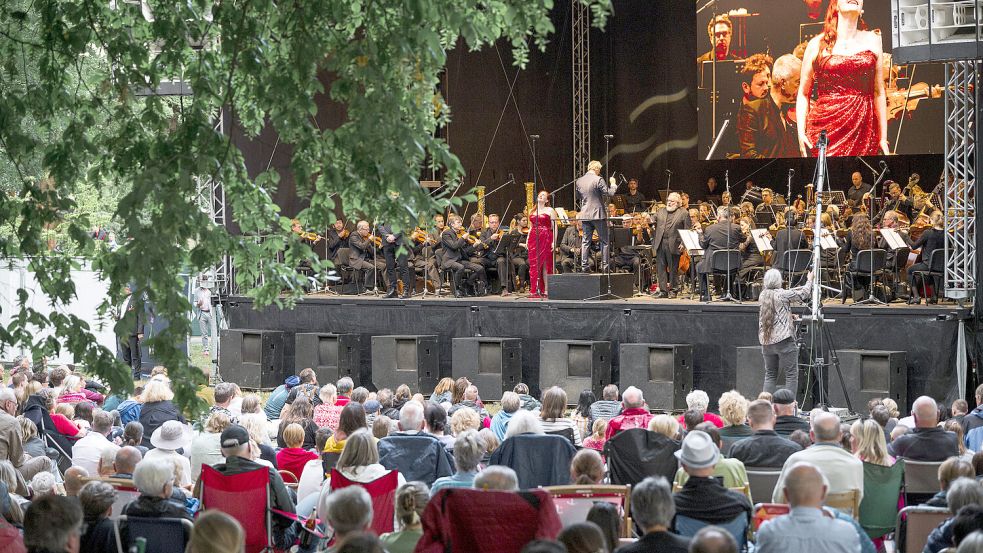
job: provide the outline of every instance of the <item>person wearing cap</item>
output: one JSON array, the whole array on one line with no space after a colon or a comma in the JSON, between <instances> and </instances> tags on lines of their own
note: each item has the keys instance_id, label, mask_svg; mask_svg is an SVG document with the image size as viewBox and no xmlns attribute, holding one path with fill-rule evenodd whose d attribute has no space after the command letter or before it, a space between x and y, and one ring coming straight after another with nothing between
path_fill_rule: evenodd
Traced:
<instances>
[{"instance_id":1,"label":"person wearing cap","mask_svg":"<svg viewBox=\"0 0 983 553\"><path fill-rule=\"evenodd\" d=\"M159 460L177 464L176 466L180 468L176 484L181 488L190 487L193 482L190 462L189 458L177 452L178 449L189 449L192 441L192 432L189 426L178 421L170 420L164 422L152 435L150 440L153 447L144 457L143 462L150 460Z\"/></svg>"},{"instance_id":2,"label":"person wearing cap","mask_svg":"<svg viewBox=\"0 0 983 553\"><path fill-rule=\"evenodd\" d=\"M771 404L764 400L756 400L749 405L748 412L748 418L751 427L754 432L752 436L735 442L730 448L730 457L741 461L745 467L762 468L781 468L790 455L802 450L802 447L788 439L779 435L774 429L775 425L775 414Z\"/></svg>"},{"instance_id":3,"label":"person wearing cap","mask_svg":"<svg viewBox=\"0 0 983 553\"><path fill-rule=\"evenodd\" d=\"M678 525L678 517L682 516L708 524L727 524L741 517L746 517L749 523L752 512L752 504L745 495L728 489L713 475L720 456L719 450L707 433L697 430L686 435L681 448L674 453L689 477L682 489L674 494L677 520L674 524Z\"/></svg>"},{"instance_id":4,"label":"person wearing cap","mask_svg":"<svg viewBox=\"0 0 983 553\"><path fill-rule=\"evenodd\" d=\"M269 473L268 491L272 509L295 513L295 505L282 479L276 469L256 462L252 458L250 437L246 429L238 425L232 425L222 432L220 438L223 454L226 458L225 462L217 464L212 467L221 474L231 476L265 468ZM273 529L273 540L277 549L290 549L297 535L297 530L292 526L294 521L273 513L272 517ZM196 488L195 496L200 498L200 490Z\"/></svg>"},{"instance_id":5,"label":"person wearing cap","mask_svg":"<svg viewBox=\"0 0 983 553\"><path fill-rule=\"evenodd\" d=\"M294 387L300 384L300 378L294 374L285 379L284 383L276 388L269 397L264 408L264 413L269 421L280 419L280 415L290 391Z\"/></svg>"},{"instance_id":6,"label":"person wearing cap","mask_svg":"<svg viewBox=\"0 0 983 553\"><path fill-rule=\"evenodd\" d=\"M863 462L841 446L842 434L840 418L832 413L817 411L812 416L810 436L814 445L809 448L793 454L787 459L773 492L772 503L785 503L785 481L796 463L807 462L816 466L826 478L829 493L838 493L858 490L859 494L858 501L862 500L864 491Z\"/></svg>"},{"instance_id":7,"label":"person wearing cap","mask_svg":"<svg viewBox=\"0 0 983 553\"><path fill-rule=\"evenodd\" d=\"M772 402L776 417L774 424L774 429L780 436L787 437L797 430L808 433L810 430L809 422L797 416L798 405L794 394L790 389L782 388L773 393Z\"/></svg>"},{"instance_id":8,"label":"person wearing cap","mask_svg":"<svg viewBox=\"0 0 983 553\"><path fill-rule=\"evenodd\" d=\"M375 399L368 399L363 405L366 415L366 420L368 428L372 428L375 420L379 414L382 408L381 403Z\"/></svg>"}]
</instances>

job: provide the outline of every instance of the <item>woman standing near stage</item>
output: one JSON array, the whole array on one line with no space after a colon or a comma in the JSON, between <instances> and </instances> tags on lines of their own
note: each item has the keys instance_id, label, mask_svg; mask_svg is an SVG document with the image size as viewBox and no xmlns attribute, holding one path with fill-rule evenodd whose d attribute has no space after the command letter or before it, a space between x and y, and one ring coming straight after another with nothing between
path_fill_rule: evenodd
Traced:
<instances>
[{"instance_id":1,"label":"woman standing near stage","mask_svg":"<svg viewBox=\"0 0 983 553\"><path fill-rule=\"evenodd\" d=\"M556 216L555 210L547 205L549 198L547 191L540 191L537 196L537 205L530 211L529 218L531 226L527 240L530 277L530 298L547 297L546 276L553 273L553 245L554 239L552 223Z\"/></svg>"},{"instance_id":2,"label":"woman standing near stage","mask_svg":"<svg viewBox=\"0 0 983 553\"><path fill-rule=\"evenodd\" d=\"M762 352L765 368L763 391L770 393L775 393L778 370L782 370L785 376L786 388L796 394L798 375L798 348L794 336L794 324L790 305L794 301L805 301L811 296L813 272L809 270L805 285L787 290L782 289L782 274L776 269L769 269L765 274L763 281L763 289L759 298L759 340L762 346Z\"/></svg>"},{"instance_id":3,"label":"woman standing near stage","mask_svg":"<svg viewBox=\"0 0 983 553\"><path fill-rule=\"evenodd\" d=\"M825 20L823 32L810 40L804 55L796 108L796 116L800 151L803 157L814 156L818 153L814 147L822 130L828 131L828 156L890 155L890 148L887 138L887 117L885 83L882 60L883 55L881 35L867 30L866 23L862 20L864 0L831 0ZM812 102L813 85L816 85L816 100Z\"/></svg>"}]
</instances>

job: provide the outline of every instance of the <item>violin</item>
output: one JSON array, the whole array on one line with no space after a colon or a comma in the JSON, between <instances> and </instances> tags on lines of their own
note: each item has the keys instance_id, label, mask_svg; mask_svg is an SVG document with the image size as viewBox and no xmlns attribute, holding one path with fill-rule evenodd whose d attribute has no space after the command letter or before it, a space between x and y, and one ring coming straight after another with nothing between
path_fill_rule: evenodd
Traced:
<instances>
[{"instance_id":1,"label":"violin","mask_svg":"<svg viewBox=\"0 0 983 553\"><path fill-rule=\"evenodd\" d=\"M423 244L428 241L429 237L426 231L420 227L416 227L411 234L411 240L416 243Z\"/></svg>"},{"instance_id":2,"label":"violin","mask_svg":"<svg viewBox=\"0 0 983 553\"><path fill-rule=\"evenodd\" d=\"M942 96L944 89L942 86L930 86L924 82L920 82L911 86L910 89L902 89L890 90L886 93L887 113L889 121L897 118L907 112L914 111L922 99L939 98Z\"/></svg>"},{"instance_id":3,"label":"violin","mask_svg":"<svg viewBox=\"0 0 983 553\"><path fill-rule=\"evenodd\" d=\"M456 235L460 238L464 238L470 245L475 245L479 241L477 237L469 233L466 228L462 228L456 231Z\"/></svg>"},{"instance_id":4,"label":"violin","mask_svg":"<svg viewBox=\"0 0 983 553\"><path fill-rule=\"evenodd\" d=\"M376 248L378 248L382 247L382 238L378 236L372 234L369 238L370 241L374 244Z\"/></svg>"},{"instance_id":5,"label":"violin","mask_svg":"<svg viewBox=\"0 0 983 553\"><path fill-rule=\"evenodd\" d=\"M343 240L349 238L350 234L350 230L347 228L343 228L338 234L339 238Z\"/></svg>"}]
</instances>

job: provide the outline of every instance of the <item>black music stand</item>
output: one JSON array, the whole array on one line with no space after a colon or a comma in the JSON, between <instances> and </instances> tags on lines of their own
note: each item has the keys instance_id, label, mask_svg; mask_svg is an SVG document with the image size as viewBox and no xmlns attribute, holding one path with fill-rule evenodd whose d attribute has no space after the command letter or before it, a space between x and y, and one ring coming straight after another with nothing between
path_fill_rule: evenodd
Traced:
<instances>
[{"instance_id":1,"label":"black music stand","mask_svg":"<svg viewBox=\"0 0 983 553\"><path fill-rule=\"evenodd\" d=\"M499 242L494 251L497 255L503 252L506 258L507 275L503 278L514 280L513 273L514 269L512 261L512 255L515 248L519 246L521 239L525 237L521 232L504 232ZM507 291L508 281L502 283ZM502 275L498 275L501 281L503 279Z\"/></svg>"}]
</instances>

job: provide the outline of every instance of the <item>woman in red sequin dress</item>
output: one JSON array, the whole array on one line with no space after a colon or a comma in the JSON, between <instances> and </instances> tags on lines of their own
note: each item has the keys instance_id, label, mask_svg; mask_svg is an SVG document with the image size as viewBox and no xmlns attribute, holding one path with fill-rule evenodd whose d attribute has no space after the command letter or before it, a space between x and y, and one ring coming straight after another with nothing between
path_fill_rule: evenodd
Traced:
<instances>
[{"instance_id":1,"label":"woman in red sequin dress","mask_svg":"<svg viewBox=\"0 0 983 553\"><path fill-rule=\"evenodd\" d=\"M530 228L527 241L530 277L530 298L547 297L546 276L553 273L554 265L553 259L554 237L552 223L556 216L555 211L547 205L549 197L546 191L540 191L537 196L537 204L529 214Z\"/></svg>"},{"instance_id":2,"label":"woman in red sequin dress","mask_svg":"<svg viewBox=\"0 0 983 553\"><path fill-rule=\"evenodd\" d=\"M829 141L827 156L865 156L891 153L887 137L887 117L885 87L882 61L882 40L879 34L868 30L862 19L864 0L831 0L825 20L823 33L810 40L804 55L796 111L800 152L804 157L818 155L818 150L814 147L822 130L827 131ZM816 90L815 102L810 102L814 85Z\"/></svg>"}]
</instances>

